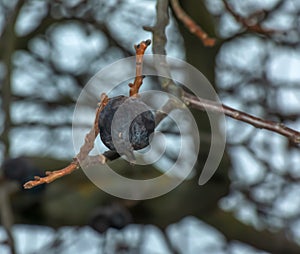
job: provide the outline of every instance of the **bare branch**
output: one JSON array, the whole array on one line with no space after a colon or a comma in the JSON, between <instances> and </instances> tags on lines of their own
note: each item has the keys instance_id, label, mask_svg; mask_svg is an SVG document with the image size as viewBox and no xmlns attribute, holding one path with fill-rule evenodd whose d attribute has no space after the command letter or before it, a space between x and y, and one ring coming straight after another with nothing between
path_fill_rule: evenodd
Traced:
<instances>
[{"instance_id":1,"label":"bare branch","mask_svg":"<svg viewBox=\"0 0 300 254\"><path fill-rule=\"evenodd\" d=\"M29 189L41 184L53 182L55 180L71 173L80 167L81 163L85 165L90 164L84 160L88 160L88 156L89 152L93 149L95 139L99 133L98 126L95 130L96 122L100 113L105 106L108 100L107 96L104 94L101 95L101 100L96 111L95 121L93 126L91 130L86 134L84 142L79 152L71 163L66 167L62 169L50 172L51 171L47 171L45 177L40 177L36 176L34 180L26 182L24 185L24 189ZM104 164L107 160L104 155L99 155L100 160Z\"/></svg>"},{"instance_id":2,"label":"bare branch","mask_svg":"<svg viewBox=\"0 0 300 254\"><path fill-rule=\"evenodd\" d=\"M156 2L156 22L154 26L144 26L144 30L151 32L153 36L152 39L153 45L152 50L154 54L165 55L166 55L165 44L166 46L167 38L165 32L165 30L169 22L168 7L169 9L169 0L161 0Z\"/></svg>"},{"instance_id":3,"label":"bare branch","mask_svg":"<svg viewBox=\"0 0 300 254\"><path fill-rule=\"evenodd\" d=\"M59 178L68 174L70 174L79 167L79 165L78 161L72 163L63 169L50 172L51 171L46 171L46 176L44 177L35 176L33 180L26 182L23 187L26 189L29 189L42 184L46 183L50 183Z\"/></svg>"},{"instance_id":4,"label":"bare branch","mask_svg":"<svg viewBox=\"0 0 300 254\"><path fill-rule=\"evenodd\" d=\"M200 38L204 45L207 46L211 47L215 45L216 39L214 38L210 38L206 32L184 11L180 5L178 0L170 0L171 5L175 14L178 19L182 21L182 22L192 34L196 35L199 39Z\"/></svg>"},{"instance_id":5,"label":"bare branch","mask_svg":"<svg viewBox=\"0 0 300 254\"><path fill-rule=\"evenodd\" d=\"M90 151L94 148L94 144L95 140L99 133L98 123L100 114L101 112L107 104L109 100L108 96L105 94L101 94L101 100L96 111L94 123L90 131L86 134L84 142L79 152L71 163L66 167L62 169L54 171L47 171L46 176L42 177L35 176L34 180L29 181L25 183L23 187L26 189L29 189L44 183L50 183L57 179L69 174L70 174L81 166L86 167L97 164L105 164L109 160L115 159L119 158L119 154L114 152L101 154L96 156L89 156ZM130 90L130 96L135 96L138 92L143 80L142 71L142 66L143 56L145 51L152 41L148 40L147 41L143 41L139 44L135 45L136 55L136 76L133 84L129 84ZM106 155L110 156L107 159Z\"/></svg>"},{"instance_id":6,"label":"bare branch","mask_svg":"<svg viewBox=\"0 0 300 254\"><path fill-rule=\"evenodd\" d=\"M257 33L266 35L270 35L275 33L279 33L281 31L277 31L272 29L267 29L262 27L259 22L252 24L255 17L259 17L262 13L256 13L256 15L248 18L245 18L236 13L232 7L227 1L228 0L223 0L224 5L227 11L233 16L236 21L244 26L247 30Z\"/></svg>"},{"instance_id":7,"label":"bare branch","mask_svg":"<svg viewBox=\"0 0 300 254\"><path fill-rule=\"evenodd\" d=\"M300 132L299 132L288 127L281 123L274 122L265 120L235 109L230 107L223 104L217 104L216 102L200 98L197 97L188 93L184 93L182 98L187 105L194 108L202 110L207 110L219 112L223 113L228 116L239 121L245 122L252 125L257 128L266 129L284 136L290 139L290 141L296 144L300 144Z\"/></svg>"},{"instance_id":8,"label":"bare branch","mask_svg":"<svg viewBox=\"0 0 300 254\"><path fill-rule=\"evenodd\" d=\"M147 47L151 44L151 40L145 40L147 41L143 41L139 44L134 46L136 53L136 74L134 82L129 84L130 90L129 94L131 95L129 96L134 96L137 94L138 94L139 89L143 82L142 70L143 56Z\"/></svg>"},{"instance_id":9,"label":"bare branch","mask_svg":"<svg viewBox=\"0 0 300 254\"><path fill-rule=\"evenodd\" d=\"M163 89L177 96L181 96L182 89L175 84L172 79L162 78L165 77L172 77L166 60L164 57L167 53L165 47L167 43L167 38L165 32L166 27L169 23L169 17L168 13L169 5L169 0L158 0L156 4L156 21L154 26L147 26L143 29L152 33L152 39L153 43L152 50L153 54L161 55L160 59L155 64L160 77L159 78L162 88Z\"/></svg>"},{"instance_id":10,"label":"bare branch","mask_svg":"<svg viewBox=\"0 0 300 254\"><path fill-rule=\"evenodd\" d=\"M186 104L191 107L201 110L208 110L212 111L221 112L228 116L232 118L252 125L257 128L266 129L284 136L290 139L290 141L296 144L300 144L300 132L287 127L284 124L265 120L248 114L230 107L223 104L221 105L213 101L197 97L189 93L183 91L181 88L177 87L177 91L180 90L177 93ZM163 0L161 1L157 1L157 16L156 25L152 27L145 29L153 32L153 53L157 52L161 54L165 53L165 48L167 40L165 33L166 24L169 22L168 15L164 15L162 12L167 10L158 7L167 7L168 0ZM163 86L164 89L174 94L174 86L176 86L175 82L169 80L169 86ZM158 118L160 122L164 118L165 114L161 114ZM168 72L167 64L163 66Z\"/></svg>"}]
</instances>

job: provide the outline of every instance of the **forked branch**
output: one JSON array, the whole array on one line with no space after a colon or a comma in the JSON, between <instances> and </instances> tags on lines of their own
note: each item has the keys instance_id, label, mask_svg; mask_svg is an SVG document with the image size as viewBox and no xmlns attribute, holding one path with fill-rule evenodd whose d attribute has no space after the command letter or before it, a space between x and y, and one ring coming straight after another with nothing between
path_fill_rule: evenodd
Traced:
<instances>
[{"instance_id":1,"label":"forked branch","mask_svg":"<svg viewBox=\"0 0 300 254\"><path fill-rule=\"evenodd\" d=\"M255 22L253 25L253 21L255 17L245 18L235 12L231 5L226 1L228 0L223 0L224 5L226 10L232 15L237 22L241 24L248 30L252 32L253 32L266 35L270 35L276 33L280 32L272 29L263 28L259 22ZM261 13L259 13L255 15L257 16Z\"/></svg>"},{"instance_id":2,"label":"forked branch","mask_svg":"<svg viewBox=\"0 0 300 254\"><path fill-rule=\"evenodd\" d=\"M120 155L114 151L106 152L102 154L95 156L89 156L90 151L94 148L94 144L95 140L99 133L98 123L100 114L101 112L107 104L109 100L108 96L102 93L100 102L96 111L94 123L90 131L86 134L84 142L79 152L70 164L66 167L62 169L54 171L46 171L46 176L42 177L35 176L33 180L29 181L24 184L24 189L29 189L44 183L50 183L57 179L62 177L71 173L82 166L86 167L97 164L105 164L109 160L117 159ZM143 56L147 48L151 42L150 40L146 40L135 46L136 54L136 76L133 84L129 84L130 90L130 96L136 96L143 82L142 69Z\"/></svg>"},{"instance_id":3,"label":"forked branch","mask_svg":"<svg viewBox=\"0 0 300 254\"><path fill-rule=\"evenodd\" d=\"M223 104L219 104L214 101L207 100L202 98L199 98L189 93L182 90L181 92L176 94L181 94L181 99L185 102L187 106L195 108L201 110L207 110L219 112L223 113L227 116L232 118L252 125L257 128L266 129L284 136L288 138L292 143L296 144L300 144L300 132L296 130L290 128L281 123L269 121L258 117L253 116L244 112L240 111L230 107ZM169 16L164 14L167 10L165 9L157 8L157 16L156 25L147 30L151 31L155 40L153 40L153 53L161 53L165 52L165 47L167 42L166 38L165 31L166 26L162 26L159 24L168 24L169 20ZM162 3L168 3L168 0L163 0L161 1L157 1L157 6L163 6L167 8L168 7ZM175 90L171 88L177 85L172 81L172 86L166 87L168 92L173 93L171 92ZM171 4L178 1L171 0Z\"/></svg>"},{"instance_id":4,"label":"forked branch","mask_svg":"<svg viewBox=\"0 0 300 254\"><path fill-rule=\"evenodd\" d=\"M96 111L95 122L91 130L86 134L84 142L79 152L70 164L66 167L62 169L54 171L46 171L46 177L41 177L35 176L33 180L26 182L23 187L26 189L29 189L42 184L46 183L50 183L57 179L69 174L70 174L77 169L83 164L89 164L91 159L88 155L91 150L92 150L94 146L94 142L99 132L98 127L94 128L97 126L96 121L98 120L100 112L102 111L108 101L107 95L103 94L101 96L101 100ZM106 163L107 159L104 155L97 155L97 161L103 164Z\"/></svg>"}]
</instances>

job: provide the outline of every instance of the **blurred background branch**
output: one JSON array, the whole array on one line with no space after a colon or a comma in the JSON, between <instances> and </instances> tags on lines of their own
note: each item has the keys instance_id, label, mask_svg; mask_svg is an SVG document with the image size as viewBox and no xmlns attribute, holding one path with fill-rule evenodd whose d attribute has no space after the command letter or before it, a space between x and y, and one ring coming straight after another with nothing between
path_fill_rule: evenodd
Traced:
<instances>
[{"instance_id":1,"label":"blurred background branch","mask_svg":"<svg viewBox=\"0 0 300 254\"><path fill-rule=\"evenodd\" d=\"M10 202L10 194L16 192L17 187L15 183L9 182L5 182L3 181L0 185L0 207L1 219L1 223L5 229L7 236L7 240L6 244L9 246L11 254L16 254L15 243L13 235L12 227L14 223L13 213L12 210Z\"/></svg>"}]
</instances>

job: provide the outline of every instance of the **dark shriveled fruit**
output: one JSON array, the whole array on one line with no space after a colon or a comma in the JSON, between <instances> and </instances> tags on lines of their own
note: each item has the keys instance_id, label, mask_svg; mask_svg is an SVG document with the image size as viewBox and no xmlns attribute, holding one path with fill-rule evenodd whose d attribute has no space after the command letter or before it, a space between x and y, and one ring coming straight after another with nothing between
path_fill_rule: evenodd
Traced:
<instances>
[{"instance_id":1,"label":"dark shriveled fruit","mask_svg":"<svg viewBox=\"0 0 300 254\"><path fill-rule=\"evenodd\" d=\"M129 160L134 160L132 150L139 150L149 145L149 136L154 132L155 124L154 114L150 111L148 106L140 99L135 97L118 96L109 99L109 101L100 114L98 125L102 142L111 150L116 151L121 155L126 155Z\"/></svg>"}]
</instances>

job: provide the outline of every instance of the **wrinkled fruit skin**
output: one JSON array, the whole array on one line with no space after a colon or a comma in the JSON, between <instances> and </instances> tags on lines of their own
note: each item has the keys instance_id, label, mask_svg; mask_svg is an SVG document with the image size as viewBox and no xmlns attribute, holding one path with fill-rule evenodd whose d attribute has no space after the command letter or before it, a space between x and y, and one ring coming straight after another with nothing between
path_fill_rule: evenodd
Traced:
<instances>
[{"instance_id":1,"label":"wrinkled fruit skin","mask_svg":"<svg viewBox=\"0 0 300 254\"><path fill-rule=\"evenodd\" d=\"M110 98L108 103L100 113L98 125L102 142L111 150L116 150L120 154L128 155L128 151L139 150L149 145L149 136L154 132L155 124L154 114L151 112L146 104L138 98L122 96L115 96L117 97ZM114 125L113 131L112 129L113 118L118 109Z\"/></svg>"}]
</instances>

